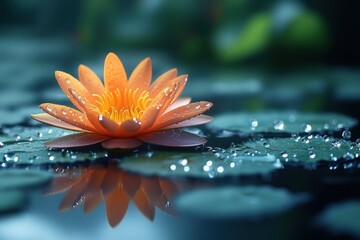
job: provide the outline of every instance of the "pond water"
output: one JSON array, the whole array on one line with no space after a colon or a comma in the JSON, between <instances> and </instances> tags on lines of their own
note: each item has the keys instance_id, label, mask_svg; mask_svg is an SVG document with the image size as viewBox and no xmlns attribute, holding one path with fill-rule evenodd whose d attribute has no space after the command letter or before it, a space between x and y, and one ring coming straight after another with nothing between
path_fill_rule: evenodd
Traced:
<instances>
[{"instance_id":1,"label":"pond water","mask_svg":"<svg viewBox=\"0 0 360 240\"><path fill-rule=\"evenodd\" d=\"M30 80L16 86L2 95L0 150L0 239L265 239L331 239L360 237L360 130L358 123L360 117L357 107L359 103L357 93L350 99L343 97L355 81L347 72L337 73L351 82L347 88L335 81L324 87L329 82L317 81L301 82L301 77L286 84L280 81L268 88L266 81L245 77L240 72L233 73L228 79L213 75L207 92L203 92L203 82L194 78L194 84L189 82L186 94L215 103L209 114L215 118L213 122L205 126L185 129L208 139L208 144L194 148L169 148L144 145L134 150L105 150L99 145L69 149L48 149L42 145L44 141L72 133L31 121L28 114L39 112L37 105L43 102L67 103L54 84L42 85L43 70ZM327 76L334 70L326 69L321 77ZM329 88L336 92L327 93ZM297 111L287 109L302 109Z\"/></svg>"}]
</instances>

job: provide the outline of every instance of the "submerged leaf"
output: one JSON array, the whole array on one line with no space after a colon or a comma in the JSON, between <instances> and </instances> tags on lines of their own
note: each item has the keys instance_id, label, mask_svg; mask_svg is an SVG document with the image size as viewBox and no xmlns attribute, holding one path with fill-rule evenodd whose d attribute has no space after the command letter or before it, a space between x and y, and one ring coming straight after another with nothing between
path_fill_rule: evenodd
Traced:
<instances>
[{"instance_id":1,"label":"submerged leaf","mask_svg":"<svg viewBox=\"0 0 360 240\"><path fill-rule=\"evenodd\" d=\"M20 208L25 204L25 195L21 191L13 190L7 191L9 190L0 190L1 201L0 202L0 213L18 210Z\"/></svg>"},{"instance_id":2,"label":"submerged leaf","mask_svg":"<svg viewBox=\"0 0 360 240\"><path fill-rule=\"evenodd\" d=\"M43 171L30 170L20 169L2 169L4 170L0 170L0 190L18 189L21 188L23 189L42 184L48 182L51 178L51 174L47 172Z\"/></svg>"},{"instance_id":3,"label":"submerged leaf","mask_svg":"<svg viewBox=\"0 0 360 240\"><path fill-rule=\"evenodd\" d=\"M198 217L215 219L230 218L238 218L255 219L269 215L280 213L307 199L308 195L295 195L284 189L275 188L267 186L246 186L242 187L236 186L225 186L227 187L207 188L186 192L180 195L175 201L175 205L181 214L194 215Z\"/></svg>"},{"instance_id":4,"label":"submerged leaf","mask_svg":"<svg viewBox=\"0 0 360 240\"><path fill-rule=\"evenodd\" d=\"M354 200L353 201L349 201L337 204L327 207L317 220L319 224L324 226L328 230L332 231L333 233L340 234L347 234L352 235L356 237L360 237L360 200Z\"/></svg>"}]
</instances>

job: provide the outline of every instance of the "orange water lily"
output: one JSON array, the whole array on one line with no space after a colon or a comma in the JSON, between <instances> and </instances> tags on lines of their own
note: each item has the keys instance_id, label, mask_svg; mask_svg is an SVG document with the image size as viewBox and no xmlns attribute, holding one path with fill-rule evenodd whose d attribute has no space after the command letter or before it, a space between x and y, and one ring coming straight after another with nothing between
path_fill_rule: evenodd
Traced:
<instances>
[{"instance_id":1,"label":"orange water lily","mask_svg":"<svg viewBox=\"0 0 360 240\"><path fill-rule=\"evenodd\" d=\"M101 142L103 147L125 149L138 147L143 142L166 146L184 147L204 144L206 140L197 135L176 129L176 128L192 126L207 123L213 118L201 114L211 107L212 103L204 101L191 103L189 98L179 98L187 82L187 75L177 76L177 70L173 69L164 73L151 84L152 72L151 58L146 58L138 64L128 79L122 63L114 53L109 53L105 59L104 70L104 85L94 72L84 65L78 66L79 81L69 74L59 71L55 71L55 76L62 90L78 110L66 106L49 103L40 104L40 108L46 113L31 115L35 120L58 127L82 133L67 136L45 142L46 146L55 148L76 147L89 145Z\"/></svg>"}]
</instances>

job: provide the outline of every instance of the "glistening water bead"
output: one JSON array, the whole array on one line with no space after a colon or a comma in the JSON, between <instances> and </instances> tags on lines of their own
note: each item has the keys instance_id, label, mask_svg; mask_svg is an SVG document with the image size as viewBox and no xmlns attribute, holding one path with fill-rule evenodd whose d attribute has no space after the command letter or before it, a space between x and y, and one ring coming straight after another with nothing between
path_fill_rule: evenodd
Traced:
<instances>
[{"instance_id":1,"label":"glistening water bead","mask_svg":"<svg viewBox=\"0 0 360 240\"><path fill-rule=\"evenodd\" d=\"M348 130L344 130L342 133L342 137L347 140L351 139L351 132Z\"/></svg>"}]
</instances>

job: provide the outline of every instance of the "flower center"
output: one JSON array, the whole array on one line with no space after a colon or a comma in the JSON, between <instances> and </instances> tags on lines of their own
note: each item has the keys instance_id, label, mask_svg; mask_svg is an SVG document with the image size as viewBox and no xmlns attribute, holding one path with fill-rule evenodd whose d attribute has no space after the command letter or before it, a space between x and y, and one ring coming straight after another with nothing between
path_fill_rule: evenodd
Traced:
<instances>
[{"instance_id":1,"label":"flower center","mask_svg":"<svg viewBox=\"0 0 360 240\"><path fill-rule=\"evenodd\" d=\"M120 123L126 120L135 118L139 120L145 111L148 107L152 100L149 96L149 92L145 91L139 93L139 89L130 89L126 88L121 90L117 89L111 92L106 92L102 94L93 94L95 101L89 106L92 110L97 112L102 115L108 117L114 121Z\"/></svg>"}]
</instances>

